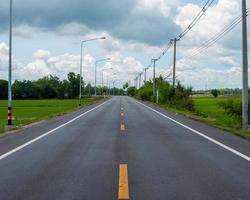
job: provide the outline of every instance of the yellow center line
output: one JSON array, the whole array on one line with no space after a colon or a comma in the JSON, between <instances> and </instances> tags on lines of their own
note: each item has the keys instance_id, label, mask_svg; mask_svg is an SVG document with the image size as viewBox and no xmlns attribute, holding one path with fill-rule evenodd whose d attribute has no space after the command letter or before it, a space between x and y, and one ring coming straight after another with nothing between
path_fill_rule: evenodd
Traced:
<instances>
[{"instance_id":1,"label":"yellow center line","mask_svg":"<svg viewBox=\"0 0 250 200\"><path fill-rule=\"evenodd\" d=\"M121 131L125 131L125 125L123 124L121 124L120 129Z\"/></svg>"},{"instance_id":2,"label":"yellow center line","mask_svg":"<svg viewBox=\"0 0 250 200\"><path fill-rule=\"evenodd\" d=\"M121 200L128 200L129 198L129 194L128 177L128 168L127 164L120 164L119 171L119 184L118 199Z\"/></svg>"}]
</instances>

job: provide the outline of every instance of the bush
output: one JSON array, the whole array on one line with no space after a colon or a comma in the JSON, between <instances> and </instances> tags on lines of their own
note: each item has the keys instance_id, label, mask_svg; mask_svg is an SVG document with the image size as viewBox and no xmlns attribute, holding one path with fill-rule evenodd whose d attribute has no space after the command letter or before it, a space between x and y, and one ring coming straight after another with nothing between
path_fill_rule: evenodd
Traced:
<instances>
[{"instance_id":1,"label":"bush","mask_svg":"<svg viewBox=\"0 0 250 200\"><path fill-rule=\"evenodd\" d=\"M138 90L137 94L137 98L138 98L145 101L153 101L153 84L150 82L148 82Z\"/></svg>"},{"instance_id":2,"label":"bush","mask_svg":"<svg viewBox=\"0 0 250 200\"><path fill-rule=\"evenodd\" d=\"M136 94L137 89L134 87L129 87L127 90L128 95L131 96L135 96Z\"/></svg>"},{"instance_id":3,"label":"bush","mask_svg":"<svg viewBox=\"0 0 250 200\"><path fill-rule=\"evenodd\" d=\"M192 88L186 88L179 83L177 84L176 89L161 77L158 78L156 78L156 87L159 91L159 102L160 104L164 104L180 109L185 109L190 111L194 111L194 105L193 101L190 97L190 96L192 92ZM141 99L142 100L151 101L155 102L156 100L153 96L153 85L152 81L149 81L137 91L137 98Z\"/></svg>"},{"instance_id":4,"label":"bush","mask_svg":"<svg viewBox=\"0 0 250 200\"><path fill-rule=\"evenodd\" d=\"M242 114L242 102L240 100L234 99L229 99L219 103L219 106L224 109L227 114L231 116L233 116L240 117Z\"/></svg>"}]
</instances>

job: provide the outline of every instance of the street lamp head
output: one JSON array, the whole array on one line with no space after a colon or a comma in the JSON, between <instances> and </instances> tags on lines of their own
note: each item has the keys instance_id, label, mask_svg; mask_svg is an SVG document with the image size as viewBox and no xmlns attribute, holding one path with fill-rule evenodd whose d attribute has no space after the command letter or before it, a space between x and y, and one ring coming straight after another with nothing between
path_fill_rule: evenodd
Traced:
<instances>
[{"instance_id":1,"label":"street lamp head","mask_svg":"<svg viewBox=\"0 0 250 200\"><path fill-rule=\"evenodd\" d=\"M105 35L104 37L101 37L99 38L103 40L106 39Z\"/></svg>"},{"instance_id":2,"label":"street lamp head","mask_svg":"<svg viewBox=\"0 0 250 200\"><path fill-rule=\"evenodd\" d=\"M110 58L105 59L108 61L109 61L112 59Z\"/></svg>"}]
</instances>

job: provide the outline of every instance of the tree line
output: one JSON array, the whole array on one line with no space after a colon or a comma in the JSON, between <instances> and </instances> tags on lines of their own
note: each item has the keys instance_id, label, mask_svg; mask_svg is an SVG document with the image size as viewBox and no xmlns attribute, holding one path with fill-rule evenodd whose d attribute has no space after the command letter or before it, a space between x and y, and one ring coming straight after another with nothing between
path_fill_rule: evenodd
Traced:
<instances>
[{"instance_id":1,"label":"tree line","mask_svg":"<svg viewBox=\"0 0 250 200\"><path fill-rule=\"evenodd\" d=\"M17 80L12 84L12 91L14 99L51 99L55 98L64 99L73 99L79 97L79 89L80 75L71 72L67 74L67 79L61 80L56 76L46 76L37 80L32 81L30 80L25 80L21 81ZM123 95L123 90L116 88L112 88L97 86L97 95L105 94L116 95ZM8 95L8 81L4 80L0 80L0 99L7 99ZM86 96L90 96L94 94L95 90L93 86L90 83L86 85L83 81L82 95Z\"/></svg>"}]
</instances>

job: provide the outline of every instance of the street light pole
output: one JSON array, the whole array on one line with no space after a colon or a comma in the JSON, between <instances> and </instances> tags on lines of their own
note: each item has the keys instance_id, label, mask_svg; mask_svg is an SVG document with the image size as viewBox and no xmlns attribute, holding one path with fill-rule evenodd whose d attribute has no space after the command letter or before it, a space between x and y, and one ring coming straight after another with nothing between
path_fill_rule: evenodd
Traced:
<instances>
[{"instance_id":1,"label":"street light pole","mask_svg":"<svg viewBox=\"0 0 250 200\"><path fill-rule=\"evenodd\" d=\"M79 106L81 106L82 102L81 102L82 88L82 63L83 59L82 55L83 51L83 45L84 41L82 41L81 44L81 53L80 68L80 76L79 91Z\"/></svg>"},{"instance_id":2,"label":"street light pole","mask_svg":"<svg viewBox=\"0 0 250 200\"><path fill-rule=\"evenodd\" d=\"M12 4L12 0L10 0L10 19L9 36L9 63L8 80L8 126L12 126Z\"/></svg>"},{"instance_id":3,"label":"street light pole","mask_svg":"<svg viewBox=\"0 0 250 200\"><path fill-rule=\"evenodd\" d=\"M102 94L103 96L103 92L104 82L104 71L108 70L112 70L114 68L106 68L108 69L103 69L102 72Z\"/></svg>"},{"instance_id":4,"label":"street light pole","mask_svg":"<svg viewBox=\"0 0 250 200\"><path fill-rule=\"evenodd\" d=\"M243 85L242 94L242 126L244 130L247 130L248 128L248 95L249 97L248 92L248 48L247 29L247 19L246 4L246 0L242 0L242 46L243 60L242 65L243 63L242 70Z\"/></svg>"},{"instance_id":5,"label":"street light pole","mask_svg":"<svg viewBox=\"0 0 250 200\"><path fill-rule=\"evenodd\" d=\"M84 43L96 40L103 40L107 38L105 37L98 37L100 38L95 38L81 41L81 53L80 58L81 56L80 61L80 75L79 90L79 106L83 105L82 104L81 100L82 92L82 69L83 57L82 53L83 55L83 45Z\"/></svg>"},{"instance_id":6,"label":"street light pole","mask_svg":"<svg viewBox=\"0 0 250 200\"><path fill-rule=\"evenodd\" d=\"M100 62L112 60L109 58L105 58L107 59L101 59L96 61L95 64L95 97L97 94L96 86L97 84L97 64Z\"/></svg>"}]
</instances>

